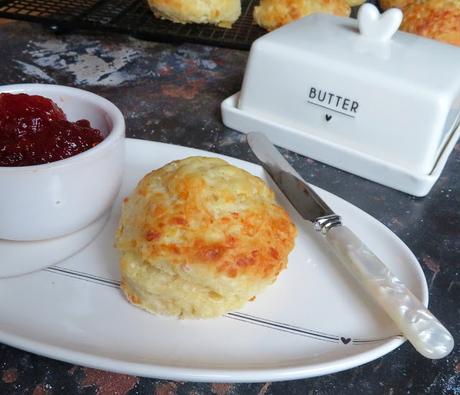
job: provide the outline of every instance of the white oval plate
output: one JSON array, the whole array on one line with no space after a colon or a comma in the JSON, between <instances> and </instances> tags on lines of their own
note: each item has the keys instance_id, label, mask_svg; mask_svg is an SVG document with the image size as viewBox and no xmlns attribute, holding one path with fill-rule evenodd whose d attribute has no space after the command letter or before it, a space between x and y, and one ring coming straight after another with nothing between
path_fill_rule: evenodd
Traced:
<instances>
[{"instance_id":1,"label":"white oval plate","mask_svg":"<svg viewBox=\"0 0 460 395\"><path fill-rule=\"evenodd\" d=\"M382 311L365 296L354 281L330 253L321 236L297 215L284 197L278 194L279 200L289 211L299 230L296 246L289 259L288 269L281 273L276 283L241 310L213 320L181 320L153 316L130 305L123 297L118 287L119 275L117 254L113 246L113 237L119 216L122 198L128 194L144 174L170 161L194 155L219 156L215 154L172 145L128 139L125 177L121 192L108 223L96 239L84 250L56 266L25 276L0 280L0 299L9 301L0 305L0 341L21 349L68 362L113 371L142 376L191 381L247 382L287 380L317 376L340 371L363 364L388 353L404 342L397 329ZM416 259L407 246L382 224L356 207L329 193L318 189L319 194L344 218L344 222L391 268L426 305L428 298L426 280ZM267 180L260 166L224 156L228 161Z\"/></svg>"},{"instance_id":2,"label":"white oval plate","mask_svg":"<svg viewBox=\"0 0 460 395\"><path fill-rule=\"evenodd\" d=\"M13 241L0 239L0 278L18 276L40 270L64 260L75 254L87 246L98 234L103 228L109 217L109 213L107 213L86 227L68 235L57 238L39 241Z\"/></svg>"}]
</instances>

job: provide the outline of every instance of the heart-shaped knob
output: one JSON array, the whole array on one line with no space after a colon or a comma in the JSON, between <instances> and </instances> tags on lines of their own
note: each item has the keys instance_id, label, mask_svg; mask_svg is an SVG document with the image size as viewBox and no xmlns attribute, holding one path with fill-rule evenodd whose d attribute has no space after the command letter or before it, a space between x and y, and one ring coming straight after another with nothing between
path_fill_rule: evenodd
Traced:
<instances>
[{"instance_id":1,"label":"heart-shaped knob","mask_svg":"<svg viewBox=\"0 0 460 395\"><path fill-rule=\"evenodd\" d=\"M369 3L365 3L360 8L358 12L358 24L361 35L376 41L388 41L397 31L402 21L403 15L401 10L396 8L389 9L381 14L375 5Z\"/></svg>"}]
</instances>

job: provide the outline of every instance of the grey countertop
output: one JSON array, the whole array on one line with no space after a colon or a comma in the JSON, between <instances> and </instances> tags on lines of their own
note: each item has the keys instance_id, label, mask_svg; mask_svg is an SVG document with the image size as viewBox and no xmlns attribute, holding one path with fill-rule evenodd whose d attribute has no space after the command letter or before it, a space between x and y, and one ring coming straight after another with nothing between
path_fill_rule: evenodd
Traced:
<instances>
[{"instance_id":1,"label":"grey countertop","mask_svg":"<svg viewBox=\"0 0 460 395\"><path fill-rule=\"evenodd\" d=\"M0 72L2 84L31 82L52 83L81 87L101 95L114 102L126 116L128 137L165 142L217 152L257 163L242 135L223 126L220 115L220 102L240 89L248 52L186 44L174 45L140 41L125 36L89 33L55 35L39 25L21 22L0 26ZM317 378L287 382L247 384L216 384L176 382L121 375L68 364L39 356L0 344L0 394L151 394L207 394L228 395L240 393L257 394L460 394L460 366L458 344L449 357L435 361L424 359L406 343L390 354L365 365L343 372ZM430 308L453 333L457 344L460 339L460 144L457 144L440 178L426 198L415 198L336 169L311 159L283 150L285 157L308 181L345 199L378 219L402 239L416 255L427 278L430 296Z\"/></svg>"}]
</instances>

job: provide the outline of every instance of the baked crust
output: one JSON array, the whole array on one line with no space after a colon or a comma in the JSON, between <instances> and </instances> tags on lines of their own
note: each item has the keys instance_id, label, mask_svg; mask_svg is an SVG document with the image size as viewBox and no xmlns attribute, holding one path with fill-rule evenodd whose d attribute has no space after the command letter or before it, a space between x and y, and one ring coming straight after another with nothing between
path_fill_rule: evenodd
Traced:
<instances>
[{"instance_id":1,"label":"baked crust","mask_svg":"<svg viewBox=\"0 0 460 395\"><path fill-rule=\"evenodd\" d=\"M177 23L205 23L214 24L223 27L230 28L234 22L238 19L241 14L241 0L198 0L194 1L182 0L148 0L149 6L157 17L170 20Z\"/></svg>"},{"instance_id":2,"label":"baked crust","mask_svg":"<svg viewBox=\"0 0 460 395\"><path fill-rule=\"evenodd\" d=\"M379 3L382 10L386 10L390 8L396 8L403 9L414 1L415 0L379 0Z\"/></svg>"},{"instance_id":3,"label":"baked crust","mask_svg":"<svg viewBox=\"0 0 460 395\"><path fill-rule=\"evenodd\" d=\"M285 210L277 204L274 194L261 179L220 159L214 158L193 157L173 162L146 175L140 182L131 196L125 200L117 236L117 246L121 254L122 288L130 301L151 312L184 317L214 317L242 306L264 288L275 281L279 273L286 267L288 255L293 248L296 231L295 227Z\"/></svg>"},{"instance_id":4,"label":"baked crust","mask_svg":"<svg viewBox=\"0 0 460 395\"><path fill-rule=\"evenodd\" d=\"M426 1L418 0L406 6L403 10L404 18L401 26L401 30L454 45L460 46L460 1L452 0L430 0Z\"/></svg>"},{"instance_id":5,"label":"baked crust","mask_svg":"<svg viewBox=\"0 0 460 395\"><path fill-rule=\"evenodd\" d=\"M258 25L268 30L273 30L293 21L313 13L320 12L333 14L339 16L349 16L351 11L350 5L344 0L261 0L260 5L255 7L254 12L254 19Z\"/></svg>"}]
</instances>

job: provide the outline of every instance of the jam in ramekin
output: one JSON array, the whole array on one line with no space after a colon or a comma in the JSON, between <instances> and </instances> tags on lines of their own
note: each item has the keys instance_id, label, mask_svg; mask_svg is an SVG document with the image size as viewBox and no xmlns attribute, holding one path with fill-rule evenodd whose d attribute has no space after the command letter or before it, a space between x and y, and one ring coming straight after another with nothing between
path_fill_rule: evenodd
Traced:
<instances>
[{"instance_id":1,"label":"jam in ramekin","mask_svg":"<svg viewBox=\"0 0 460 395\"><path fill-rule=\"evenodd\" d=\"M1 93L0 98L0 166L10 167L36 165L53 162L73 156L85 151L100 143L105 138L100 130L92 128L88 120L79 120L75 122L70 122L62 110L50 99L36 95Z\"/></svg>"}]
</instances>

